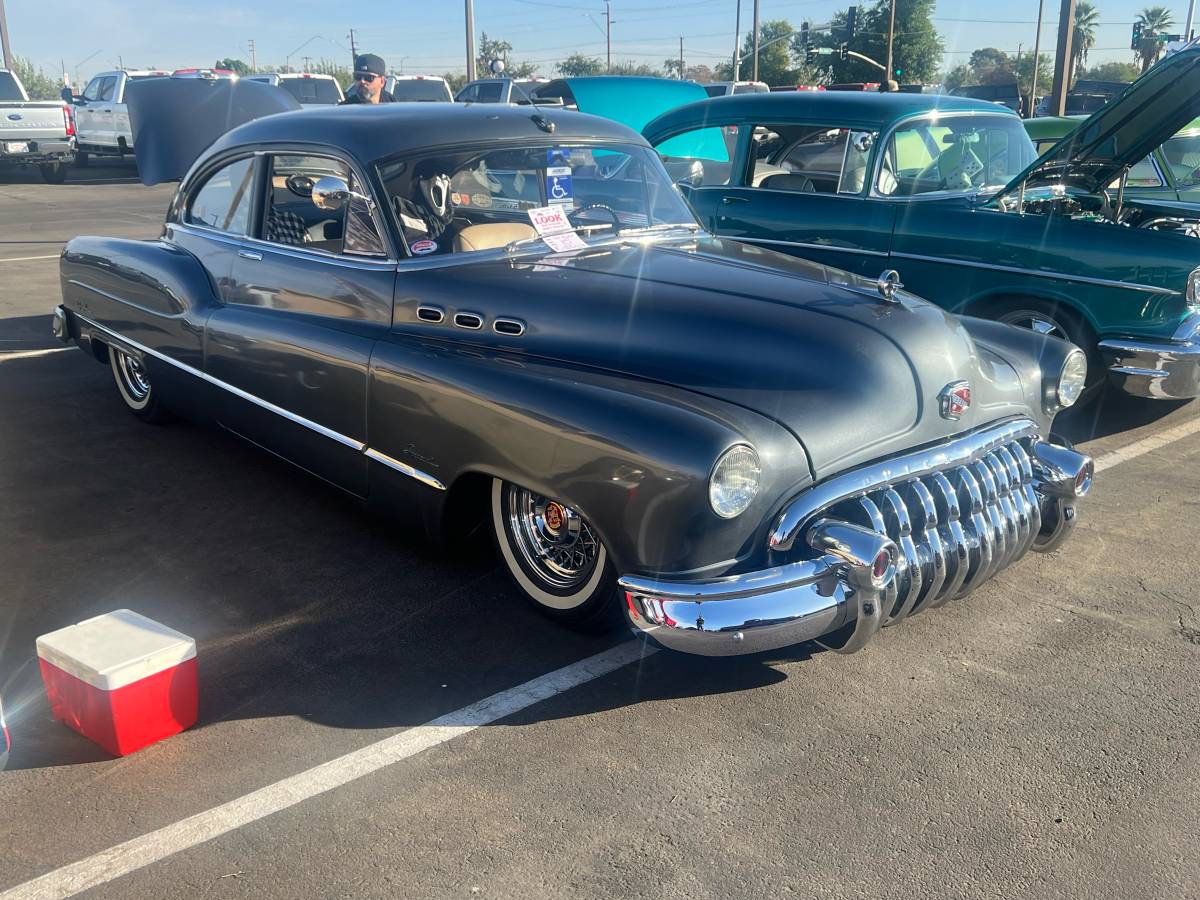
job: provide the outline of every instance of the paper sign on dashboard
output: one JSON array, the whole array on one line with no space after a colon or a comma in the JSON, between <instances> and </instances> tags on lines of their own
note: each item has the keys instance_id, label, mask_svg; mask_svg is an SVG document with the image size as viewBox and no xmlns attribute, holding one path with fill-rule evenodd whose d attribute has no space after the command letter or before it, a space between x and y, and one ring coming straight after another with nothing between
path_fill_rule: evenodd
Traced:
<instances>
[{"instance_id":1,"label":"paper sign on dashboard","mask_svg":"<svg viewBox=\"0 0 1200 900\"><path fill-rule=\"evenodd\" d=\"M547 206L528 210L528 215L535 229L549 247L556 252L584 249L588 246L573 229L567 218L567 210L561 205Z\"/></svg>"}]
</instances>

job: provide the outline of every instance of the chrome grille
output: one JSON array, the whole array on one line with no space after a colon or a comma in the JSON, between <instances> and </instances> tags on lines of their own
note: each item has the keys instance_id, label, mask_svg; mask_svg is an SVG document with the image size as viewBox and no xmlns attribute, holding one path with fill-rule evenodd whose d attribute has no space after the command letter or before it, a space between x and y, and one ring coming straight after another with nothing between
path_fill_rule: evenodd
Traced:
<instances>
[{"instance_id":1,"label":"chrome grille","mask_svg":"<svg viewBox=\"0 0 1200 900\"><path fill-rule=\"evenodd\" d=\"M1028 552L1043 525L1032 456L1034 442L1039 439L1033 422L1024 421L996 427L943 445L843 475L810 490L786 509L770 541L774 553L790 551L796 536L818 517L842 518L891 537L901 552L897 573L883 599L890 616L885 624L967 593Z\"/></svg>"}]
</instances>

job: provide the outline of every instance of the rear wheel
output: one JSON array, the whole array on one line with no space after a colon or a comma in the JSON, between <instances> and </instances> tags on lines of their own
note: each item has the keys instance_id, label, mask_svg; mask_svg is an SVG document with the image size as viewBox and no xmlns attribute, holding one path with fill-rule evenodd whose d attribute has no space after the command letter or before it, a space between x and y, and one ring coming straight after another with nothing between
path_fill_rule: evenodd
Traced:
<instances>
[{"instance_id":1,"label":"rear wheel","mask_svg":"<svg viewBox=\"0 0 1200 900\"><path fill-rule=\"evenodd\" d=\"M491 496L492 520L499 553L514 582L528 600L543 614L571 627L589 631L608 630L621 622L621 607L615 572L606 550L591 525L569 506L500 479L493 479Z\"/></svg>"},{"instance_id":2,"label":"rear wheel","mask_svg":"<svg viewBox=\"0 0 1200 900\"><path fill-rule=\"evenodd\" d=\"M51 163L44 163L38 164L44 181L49 184L64 184L67 174L67 164L60 162L55 162Z\"/></svg>"},{"instance_id":3,"label":"rear wheel","mask_svg":"<svg viewBox=\"0 0 1200 900\"><path fill-rule=\"evenodd\" d=\"M108 350L109 361L119 393L128 409L141 420L153 424L160 424L171 421L173 417L160 401L142 361L127 352L110 346Z\"/></svg>"}]
</instances>

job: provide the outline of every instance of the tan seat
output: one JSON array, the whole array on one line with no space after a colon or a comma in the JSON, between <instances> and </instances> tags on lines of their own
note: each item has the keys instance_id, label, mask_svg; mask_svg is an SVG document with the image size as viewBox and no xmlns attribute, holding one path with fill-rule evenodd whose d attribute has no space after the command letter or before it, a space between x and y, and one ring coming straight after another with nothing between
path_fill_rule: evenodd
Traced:
<instances>
[{"instance_id":1,"label":"tan seat","mask_svg":"<svg viewBox=\"0 0 1200 900\"><path fill-rule=\"evenodd\" d=\"M467 226L454 237L453 246L455 252L463 252L499 248L515 241L536 237L536 232L531 225L519 223L492 223Z\"/></svg>"}]
</instances>

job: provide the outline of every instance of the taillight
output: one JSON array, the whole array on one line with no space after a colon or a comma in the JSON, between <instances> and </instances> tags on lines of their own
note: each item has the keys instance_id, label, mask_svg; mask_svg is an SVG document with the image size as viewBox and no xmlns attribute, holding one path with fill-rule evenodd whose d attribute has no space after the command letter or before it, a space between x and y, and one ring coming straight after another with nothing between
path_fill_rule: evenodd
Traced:
<instances>
[{"instance_id":1,"label":"taillight","mask_svg":"<svg viewBox=\"0 0 1200 900\"><path fill-rule=\"evenodd\" d=\"M73 136L76 134L72 111L70 107L65 104L62 107L64 119L64 124L67 137L68 136Z\"/></svg>"}]
</instances>

